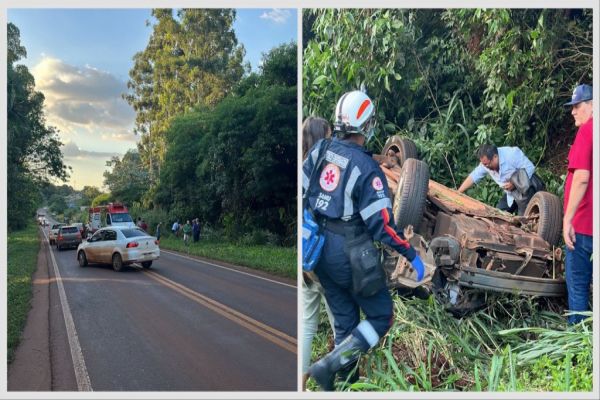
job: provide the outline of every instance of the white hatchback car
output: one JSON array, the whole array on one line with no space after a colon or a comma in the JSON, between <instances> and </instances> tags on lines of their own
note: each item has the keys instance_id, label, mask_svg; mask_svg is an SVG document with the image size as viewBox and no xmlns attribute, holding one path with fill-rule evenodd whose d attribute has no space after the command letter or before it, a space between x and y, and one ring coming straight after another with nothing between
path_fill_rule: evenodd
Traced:
<instances>
[{"instance_id":1,"label":"white hatchback car","mask_svg":"<svg viewBox=\"0 0 600 400\"><path fill-rule=\"evenodd\" d=\"M77 253L78 262L81 267L85 267L89 263L112 264L114 271L121 271L124 265L126 265L138 262L146 269L151 267L153 261L159 258L160 251L156 237L149 235L139 228L133 228L117 226L112 226L99 229L92 237L78 246Z\"/></svg>"}]
</instances>

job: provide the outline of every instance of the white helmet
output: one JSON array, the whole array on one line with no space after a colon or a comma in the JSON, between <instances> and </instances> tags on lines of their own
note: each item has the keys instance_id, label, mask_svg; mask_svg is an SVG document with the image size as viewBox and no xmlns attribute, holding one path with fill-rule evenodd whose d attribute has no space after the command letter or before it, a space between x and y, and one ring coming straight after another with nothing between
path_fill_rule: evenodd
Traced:
<instances>
[{"instance_id":1,"label":"white helmet","mask_svg":"<svg viewBox=\"0 0 600 400\"><path fill-rule=\"evenodd\" d=\"M373 136L374 130L374 106L372 101L364 92L356 90L343 94L337 103L335 111L334 133L341 133L345 134L352 133L356 133L364 135L368 140Z\"/></svg>"}]
</instances>

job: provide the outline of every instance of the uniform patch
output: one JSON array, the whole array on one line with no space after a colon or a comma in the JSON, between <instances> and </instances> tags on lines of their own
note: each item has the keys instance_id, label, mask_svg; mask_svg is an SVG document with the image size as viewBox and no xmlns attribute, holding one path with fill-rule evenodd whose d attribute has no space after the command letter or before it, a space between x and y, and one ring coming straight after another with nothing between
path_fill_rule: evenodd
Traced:
<instances>
[{"instance_id":1,"label":"uniform patch","mask_svg":"<svg viewBox=\"0 0 600 400\"><path fill-rule=\"evenodd\" d=\"M377 191L380 191L384 189L384 187L382 181L379 177L375 177L372 182L372 184L373 188Z\"/></svg>"},{"instance_id":2,"label":"uniform patch","mask_svg":"<svg viewBox=\"0 0 600 400\"><path fill-rule=\"evenodd\" d=\"M336 165L332 163L328 163L322 171L320 178L320 185L323 190L330 192L336 189L339 183L340 177L340 168Z\"/></svg>"},{"instance_id":3,"label":"uniform patch","mask_svg":"<svg viewBox=\"0 0 600 400\"><path fill-rule=\"evenodd\" d=\"M349 159L340 155L336 154L331 151L328 150L326 153L326 157L325 158L327 161L335 164L343 169L345 169L349 163Z\"/></svg>"}]
</instances>

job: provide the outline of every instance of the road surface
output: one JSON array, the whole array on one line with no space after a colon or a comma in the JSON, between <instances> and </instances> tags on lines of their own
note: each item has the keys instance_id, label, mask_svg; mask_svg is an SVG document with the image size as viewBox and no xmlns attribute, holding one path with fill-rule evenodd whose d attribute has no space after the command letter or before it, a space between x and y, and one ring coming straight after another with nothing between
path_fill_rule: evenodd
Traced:
<instances>
[{"instance_id":1,"label":"road surface","mask_svg":"<svg viewBox=\"0 0 600 400\"><path fill-rule=\"evenodd\" d=\"M296 287L279 280L199 260L161 249L161 256L148 271L137 265L127 267L121 272L116 272L108 265L78 266L75 249L59 251L45 240L41 250L47 252L50 290L49 321L52 373L52 390L137 391L297 391L297 346ZM49 227L44 228L46 238Z\"/></svg>"}]
</instances>

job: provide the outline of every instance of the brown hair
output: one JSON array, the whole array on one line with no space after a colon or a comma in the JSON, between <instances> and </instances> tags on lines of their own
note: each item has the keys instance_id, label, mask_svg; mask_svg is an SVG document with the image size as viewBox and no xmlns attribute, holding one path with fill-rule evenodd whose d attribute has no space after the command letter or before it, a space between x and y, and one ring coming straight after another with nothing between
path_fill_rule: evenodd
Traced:
<instances>
[{"instance_id":1,"label":"brown hair","mask_svg":"<svg viewBox=\"0 0 600 400\"><path fill-rule=\"evenodd\" d=\"M305 119L302 130L302 144L303 160L308 156L308 152L316 142L317 142L321 139L326 138L331 136L331 129L329 123L325 119L318 117L312 117L312 116Z\"/></svg>"}]
</instances>

